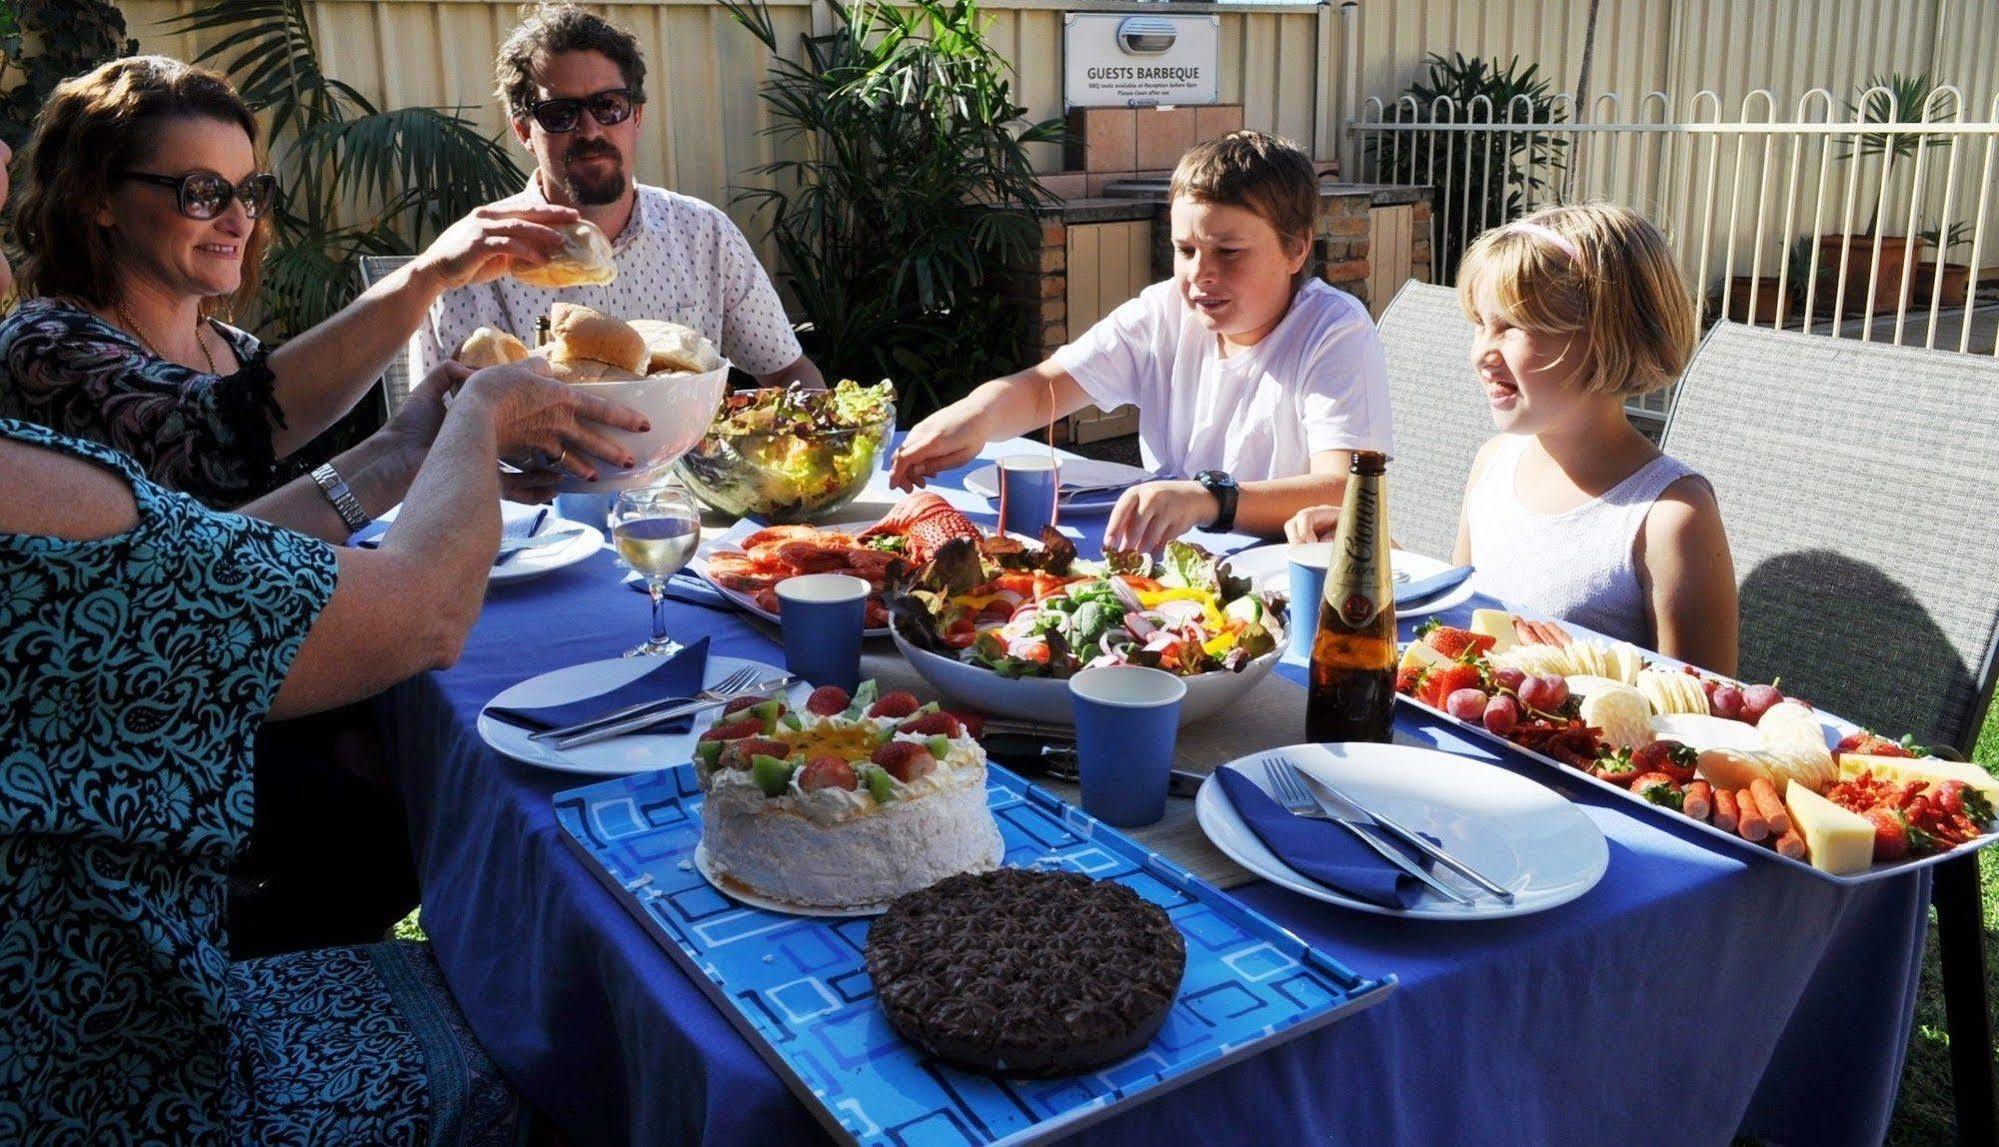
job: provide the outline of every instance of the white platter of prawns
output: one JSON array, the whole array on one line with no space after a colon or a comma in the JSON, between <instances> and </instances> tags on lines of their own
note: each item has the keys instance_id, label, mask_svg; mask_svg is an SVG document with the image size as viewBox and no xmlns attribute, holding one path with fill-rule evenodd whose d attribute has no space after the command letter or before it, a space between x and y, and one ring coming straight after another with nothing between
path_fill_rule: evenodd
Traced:
<instances>
[{"instance_id":1,"label":"white platter of prawns","mask_svg":"<svg viewBox=\"0 0 1999 1147\"><path fill-rule=\"evenodd\" d=\"M1978 766L1940 759L1905 739L1895 742L1786 696L1775 685L1743 684L1660 658L1627 643L1571 635L1559 626L1480 609L1467 629L1430 622L1404 650L1395 683L1401 700L1541 763L1564 770L1659 815L1692 825L1727 844L1836 882L1852 883L1887 877L1984 847L1994 841L1999 781Z\"/></svg>"}]
</instances>

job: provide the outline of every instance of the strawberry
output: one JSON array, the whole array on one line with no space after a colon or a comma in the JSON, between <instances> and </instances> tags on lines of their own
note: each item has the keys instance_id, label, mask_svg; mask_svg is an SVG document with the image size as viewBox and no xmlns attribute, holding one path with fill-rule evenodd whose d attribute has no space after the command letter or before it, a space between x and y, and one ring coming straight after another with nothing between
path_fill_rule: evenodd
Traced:
<instances>
[{"instance_id":1,"label":"strawberry","mask_svg":"<svg viewBox=\"0 0 1999 1147\"><path fill-rule=\"evenodd\" d=\"M1910 828L1904 816L1897 810L1877 807L1866 810L1863 815L1875 826L1875 839L1873 856L1876 861L1889 861L1903 858L1908 854L1910 845Z\"/></svg>"},{"instance_id":2,"label":"strawberry","mask_svg":"<svg viewBox=\"0 0 1999 1147\"><path fill-rule=\"evenodd\" d=\"M718 760L723 767L747 770L752 766L753 757L759 755L771 756L782 759L787 757L793 749L783 741L757 736L730 741L724 745Z\"/></svg>"},{"instance_id":3,"label":"strawberry","mask_svg":"<svg viewBox=\"0 0 1999 1147\"><path fill-rule=\"evenodd\" d=\"M1833 754L1835 759L1846 753L1894 757L1913 757L1919 754L1912 751L1913 746L1893 741L1874 733L1870 730L1863 729L1843 738L1835 748Z\"/></svg>"},{"instance_id":4,"label":"strawberry","mask_svg":"<svg viewBox=\"0 0 1999 1147\"><path fill-rule=\"evenodd\" d=\"M697 740L703 741L728 741L761 734L764 730L764 722L756 719L745 719L731 722L719 722L703 732Z\"/></svg>"},{"instance_id":5,"label":"strawberry","mask_svg":"<svg viewBox=\"0 0 1999 1147\"><path fill-rule=\"evenodd\" d=\"M1482 680L1479 670L1474 666L1461 663L1454 664L1435 667L1425 674L1416 694L1417 699L1437 709L1443 709L1450 694L1461 688L1479 688Z\"/></svg>"},{"instance_id":6,"label":"strawberry","mask_svg":"<svg viewBox=\"0 0 1999 1147\"><path fill-rule=\"evenodd\" d=\"M982 736L985 722L984 715L974 712L959 712L952 714L957 717L963 726L966 734L976 740Z\"/></svg>"},{"instance_id":7,"label":"strawberry","mask_svg":"<svg viewBox=\"0 0 1999 1147\"><path fill-rule=\"evenodd\" d=\"M872 756L872 761L898 780L908 783L933 771L938 763L926 746L915 742L894 741L878 747Z\"/></svg>"},{"instance_id":8,"label":"strawberry","mask_svg":"<svg viewBox=\"0 0 1999 1147\"><path fill-rule=\"evenodd\" d=\"M807 792L830 788L852 791L857 787L857 777L850 763L837 756L825 755L814 759L807 764L801 774L798 783L801 790Z\"/></svg>"},{"instance_id":9,"label":"strawberry","mask_svg":"<svg viewBox=\"0 0 1999 1147\"><path fill-rule=\"evenodd\" d=\"M722 712L724 717L732 715L759 703L765 699L759 696L751 695L735 697L725 704Z\"/></svg>"},{"instance_id":10,"label":"strawberry","mask_svg":"<svg viewBox=\"0 0 1999 1147\"><path fill-rule=\"evenodd\" d=\"M817 687L810 695L804 705L806 712L821 716L830 716L844 711L851 702L851 695L837 684Z\"/></svg>"},{"instance_id":11,"label":"strawberry","mask_svg":"<svg viewBox=\"0 0 1999 1147\"><path fill-rule=\"evenodd\" d=\"M1395 692L1406 695L1414 695L1419 689L1424 673L1423 667L1413 665L1402 668L1398 672L1395 684Z\"/></svg>"},{"instance_id":12,"label":"strawberry","mask_svg":"<svg viewBox=\"0 0 1999 1147\"><path fill-rule=\"evenodd\" d=\"M927 736L942 735L949 737L958 737L963 731L963 727L958 718L948 712L936 711L906 721L898 728L901 733Z\"/></svg>"},{"instance_id":13,"label":"strawberry","mask_svg":"<svg viewBox=\"0 0 1999 1147\"><path fill-rule=\"evenodd\" d=\"M1469 656L1481 655L1491 650L1495 644L1495 638L1443 624L1432 619L1432 623L1426 623L1419 633L1423 641L1434 650L1453 660L1465 660Z\"/></svg>"},{"instance_id":14,"label":"strawberry","mask_svg":"<svg viewBox=\"0 0 1999 1147\"><path fill-rule=\"evenodd\" d=\"M905 691L895 691L882 696L867 710L867 716L872 717L902 718L912 714L922 705L915 696Z\"/></svg>"},{"instance_id":15,"label":"strawberry","mask_svg":"<svg viewBox=\"0 0 1999 1147\"><path fill-rule=\"evenodd\" d=\"M1638 773L1658 772L1668 775L1675 784L1686 784L1694 779L1699 753L1692 748L1675 740L1659 740L1638 748L1631 755L1632 764Z\"/></svg>"}]
</instances>

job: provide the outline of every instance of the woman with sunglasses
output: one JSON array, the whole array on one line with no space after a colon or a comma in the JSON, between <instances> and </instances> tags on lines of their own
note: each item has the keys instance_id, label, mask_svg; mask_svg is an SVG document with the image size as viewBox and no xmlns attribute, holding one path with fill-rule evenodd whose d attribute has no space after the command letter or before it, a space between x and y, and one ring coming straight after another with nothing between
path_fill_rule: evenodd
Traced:
<instances>
[{"instance_id":1,"label":"woman with sunglasses","mask_svg":"<svg viewBox=\"0 0 1999 1147\"><path fill-rule=\"evenodd\" d=\"M213 317L252 300L279 187L259 163L258 125L249 108L222 76L154 55L117 60L61 84L38 116L15 220L24 301L0 326L0 357L10 378L0 381L0 412L115 447L138 461L152 479L220 508L237 506L272 489L275 461L298 450L358 403L444 291L503 274L513 260L534 265L561 248L556 226L575 220L574 210L549 206L507 211L482 208L445 231L427 250L330 319L275 349ZM546 472L513 481L512 496L546 495L557 475Z\"/></svg>"}]
</instances>

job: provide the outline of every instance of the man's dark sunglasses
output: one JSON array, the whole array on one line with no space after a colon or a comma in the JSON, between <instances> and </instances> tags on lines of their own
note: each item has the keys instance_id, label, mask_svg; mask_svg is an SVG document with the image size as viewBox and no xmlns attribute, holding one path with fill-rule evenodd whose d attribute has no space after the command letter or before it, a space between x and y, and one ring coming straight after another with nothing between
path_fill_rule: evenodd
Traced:
<instances>
[{"instance_id":1,"label":"man's dark sunglasses","mask_svg":"<svg viewBox=\"0 0 1999 1147\"><path fill-rule=\"evenodd\" d=\"M178 210L185 217L197 220L212 220L223 213L232 197L241 200L247 215L253 219L260 218L276 196L278 185L276 175L265 172L253 173L235 186L216 173L198 171L177 177L145 172L127 171L119 174L124 178L174 189L177 195Z\"/></svg>"},{"instance_id":2,"label":"man's dark sunglasses","mask_svg":"<svg viewBox=\"0 0 1999 1147\"><path fill-rule=\"evenodd\" d=\"M623 122L631 116L636 106L644 103L644 94L625 88L616 88L598 92L582 98L557 98L539 101L528 106L527 112L544 131L555 134L563 134L577 130L585 109L600 126L609 127Z\"/></svg>"}]
</instances>

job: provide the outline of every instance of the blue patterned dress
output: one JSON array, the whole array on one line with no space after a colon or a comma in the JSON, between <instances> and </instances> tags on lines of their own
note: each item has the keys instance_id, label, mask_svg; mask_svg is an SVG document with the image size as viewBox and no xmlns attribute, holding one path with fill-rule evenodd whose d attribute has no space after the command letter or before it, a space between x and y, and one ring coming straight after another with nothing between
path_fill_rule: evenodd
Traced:
<instances>
[{"instance_id":1,"label":"blue patterned dress","mask_svg":"<svg viewBox=\"0 0 1999 1147\"><path fill-rule=\"evenodd\" d=\"M127 457L29 424L0 419L0 436L65 452L113 470L131 483L139 521L124 533L88 541L0 533L0 1143L303 1142L335 1143L507 1142L519 1123L514 1099L468 1034L422 945L401 944L307 952L232 965L223 946L225 871L252 823L251 751L254 738L309 629L334 590L336 561L328 545L254 519L214 512L148 482Z\"/></svg>"}]
</instances>

